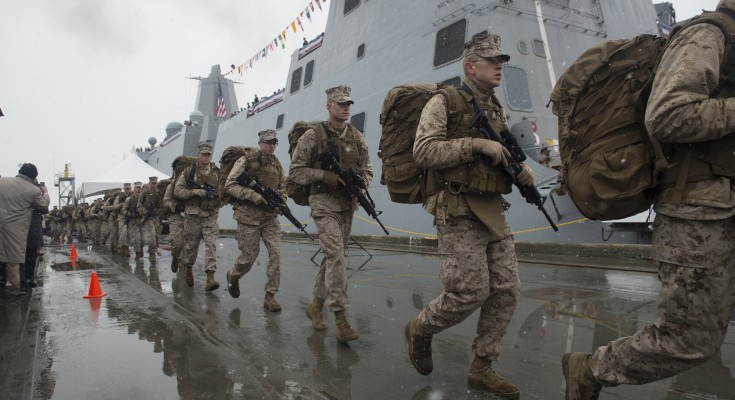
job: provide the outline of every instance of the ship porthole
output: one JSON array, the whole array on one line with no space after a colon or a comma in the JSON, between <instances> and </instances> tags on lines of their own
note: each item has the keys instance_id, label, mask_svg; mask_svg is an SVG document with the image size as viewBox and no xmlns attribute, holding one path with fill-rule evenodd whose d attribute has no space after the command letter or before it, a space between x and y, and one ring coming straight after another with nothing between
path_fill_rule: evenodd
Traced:
<instances>
[{"instance_id":1,"label":"ship porthole","mask_svg":"<svg viewBox=\"0 0 735 400\"><path fill-rule=\"evenodd\" d=\"M520 53L525 55L528 54L528 46L526 42L522 40L519 40L517 43L517 48L519 52Z\"/></svg>"}]
</instances>

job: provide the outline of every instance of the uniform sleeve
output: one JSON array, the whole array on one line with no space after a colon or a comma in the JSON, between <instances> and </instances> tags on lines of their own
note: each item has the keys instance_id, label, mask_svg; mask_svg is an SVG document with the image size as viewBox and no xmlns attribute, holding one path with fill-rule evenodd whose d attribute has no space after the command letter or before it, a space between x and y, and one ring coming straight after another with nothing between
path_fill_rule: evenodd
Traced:
<instances>
[{"instance_id":1,"label":"uniform sleeve","mask_svg":"<svg viewBox=\"0 0 735 400\"><path fill-rule=\"evenodd\" d=\"M442 169L473 160L471 138L447 139L447 107L445 98L441 95L436 95L427 102L422 112L417 130L413 151L414 159L420 167L434 169Z\"/></svg>"},{"instance_id":2,"label":"uniform sleeve","mask_svg":"<svg viewBox=\"0 0 735 400\"><path fill-rule=\"evenodd\" d=\"M259 195L253 189L241 185L237 182L237 178L242 174L249 160L246 156L243 156L238 159L233 166L226 180L225 187L227 193L236 198L242 200L247 200L252 202L256 201Z\"/></svg>"},{"instance_id":3,"label":"uniform sleeve","mask_svg":"<svg viewBox=\"0 0 735 400\"><path fill-rule=\"evenodd\" d=\"M311 168L311 162L315 157L317 149L316 134L313 129L309 129L300 138L294 151L290 166L289 175L291 179L294 183L304 185L322 181L324 176L324 170Z\"/></svg>"},{"instance_id":4,"label":"uniform sleeve","mask_svg":"<svg viewBox=\"0 0 735 400\"><path fill-rule=\"evenodd\" d=\"M147 192L144 192L139 196L136 207L137 207L137 212L141 215L146 215L148 211L148 200L149 196Z\"/></svg>"},{"instance_id":5,"label":"uniform sleeve","mask_svg":"<svg viewBox=\"0 0 735 400\"><path fill-rule=\"evenodd\" d=\"M648 102L645 121L648 131L654 138L664 143L690 143L716 139L735 132L735 98L710 98L718 86L720 65L724 52L724 37L721 31L713 25L703 23L687 28L676 36L664 53L653 83L652 92Z\"/></svg>"},{"instance_id":6,"label":"uniform sleeve","mask_svg":"<svg viewBox=\"0 0 735 400\"><path fill-rule=\"evenodd\" d=\"M190 166L183 171L178 178L174 190L174 196L180 199L185 200L190 198L194 196L194 192L186 187L186 182L188 174L190 174L192 166Z\"/></svg>"}]
</instances>

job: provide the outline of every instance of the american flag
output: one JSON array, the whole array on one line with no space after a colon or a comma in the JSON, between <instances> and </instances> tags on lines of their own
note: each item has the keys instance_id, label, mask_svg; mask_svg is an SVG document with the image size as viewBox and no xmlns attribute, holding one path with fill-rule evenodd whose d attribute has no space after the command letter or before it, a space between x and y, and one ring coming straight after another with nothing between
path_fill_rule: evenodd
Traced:
<instances>
[{"instance_id":1,"label":"american flag","mask_svg":"<svg viewBox=\"0 0 735 400\"><path fill-rule=\"evenodd\" d=\"M222 90L220 83L218 79L217 99L217 103L216 106L215 113L217 117L225 117L227 112Z\"/></svg>"}]
</instances>

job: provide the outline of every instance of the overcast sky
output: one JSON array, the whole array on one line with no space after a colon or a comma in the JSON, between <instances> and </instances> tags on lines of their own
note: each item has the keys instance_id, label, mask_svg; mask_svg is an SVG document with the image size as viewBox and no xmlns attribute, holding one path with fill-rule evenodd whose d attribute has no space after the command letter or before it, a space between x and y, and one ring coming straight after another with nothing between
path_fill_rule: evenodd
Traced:
<instances>
[{"instance_id":1,"label":"overcast sky","mask_svg":"<svg viewBox=\"0 0 735 400\"><path fill-rule=\"evenodd\" d=\"M244 0L24 0L5 2L0 13L0 108L6 116L0 118L0 142L5 153L0 158L0 175L11 176L17 173L19 163L32 162L39 167L40 177L52 190L53 174L63 171L65 163L71 163L77 187L114 167L133 146L145 147L150 136L161 142L167 123L187 119L195 104L198 81L184 78L188 76L207 76L212 65L220 64L225 72L231 64L242 64L277 36L309 4L309 0L252 1ZM241 78L236 76L243 84L235 86L241 107L255 95L266 95L285 86L291 52L300 47L303 36L310 40L323 31L329 6L334 0L312 13L312 23L302 17L305 32L287 31L286 48L272 53ZM699 13L702 8L713 10L718 0L675 0L674 4L678 21ZM57 204L57 191L51 190L52 204Z\"/></svg>"}]
</instances>

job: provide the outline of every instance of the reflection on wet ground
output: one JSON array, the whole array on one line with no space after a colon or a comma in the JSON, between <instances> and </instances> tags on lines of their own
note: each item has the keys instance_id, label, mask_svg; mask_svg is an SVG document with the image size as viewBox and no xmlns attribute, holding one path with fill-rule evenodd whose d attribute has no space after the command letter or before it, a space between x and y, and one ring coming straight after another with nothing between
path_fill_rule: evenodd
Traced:
<instances>
[{"instance_id":1,"label":"reflection on wet ground","mask_svg":"<svg viewBox=\"0 0 735 400\"><path fill-rule=\"evenodd\" d=\"M0 376L0 398L66 399L70 398L201 399L487 399L493 397L465 386L477 315L434 337L434 372L427 378L416 373L407 358L403 326L441 291L436 257L370 250L374 258L362 266L365 256L349 258L349 317L361 338L347 346L336 342L333 315L325 313L328 330L315 333L303 312L311 297L311 287L317 268L309 261L318 248L312 245L284 243L282 254L282 283L277 297L284 308L281 313L268 313L262 309L266 251L241 283L241 297L233 300L224 289L205 294L203 266L199 260L195 266L196 285L193 289L171 271L168 249L161 249L157 263L116 258L99 249L81 249L76 269L58 268L68 262L68 251L49 251L42 287L18 302L0 302L0 368L18 372ZM501 356L495 365L499 373L520 385L523 399L563 398L563 382L560 367L561 356L568 351L590 351L612 339L629 334L656 319L658 282L655 274L528 264L521 265L522 297L506 336ZM624 386L604 390L601 399L735 399L735 333L731 329L717 358L674 378L642 386ZM221 282L238 253L235 241L228 238L219 238L217 279ZM97 270L106 298L85 300L81 298L86 292L92 270ZM80 263L102 267L79 268Z\"/></svg>"}]
</instances>

